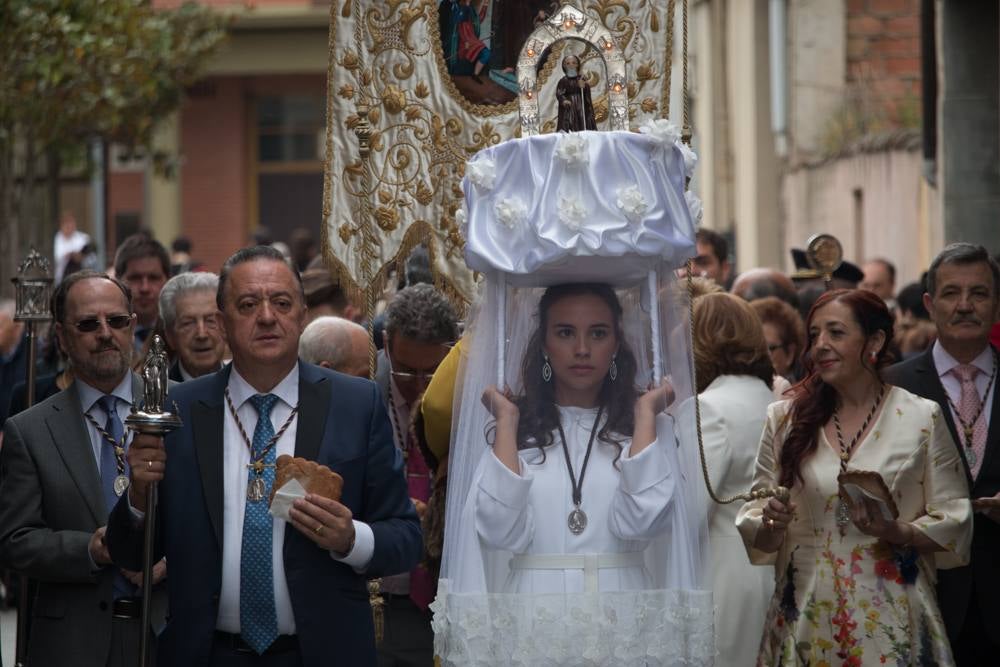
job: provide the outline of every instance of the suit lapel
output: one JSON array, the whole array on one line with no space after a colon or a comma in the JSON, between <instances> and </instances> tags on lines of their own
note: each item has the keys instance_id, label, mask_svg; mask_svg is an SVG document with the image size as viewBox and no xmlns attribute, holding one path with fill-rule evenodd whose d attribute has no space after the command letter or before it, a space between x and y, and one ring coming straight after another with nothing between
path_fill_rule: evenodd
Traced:
<instances>
[{"instance_id":1,"label":"suit lapel","mask_svg":"<svg viewBox=\"0 0 1000 667\"><path fill-rule=\"evenodd\" d=\"M94 457L92 443L81 410L77 384L73 383L70 387L58 394L46 419L46 424L54 444L93 517L98 525L106 525L111 508L106 508L97 463Z\"/></svg>"},{"instance_id":2,"label":"suit lapel","mask_svg":"<svg viewBox=\"0 0 1000 667\"><path fill-rule=\"evenodd\" d=\"M1000 374L994 381L992 404L983 462L980 471L980 477L984 477L984 472L994 465L997 458L1000 454L996 451L1000 448L1000 389L996 385L997 380L1000 380Z\"/></svg>"},{"instance_id":3,"label":"suit lapel","mask_svg":"<svg viewBox=\"0 0 1000 667\"><path fill-rule=\"evenodd\" d=\"M296 428L295 456L313 461L317 461L328 417L331 388L325 377L318 373L308 364L300 363L299 390L299 410Z\"/></svg>"},{"instance_id":4,"label":"suit lapel","mask_svg":"<svg viewBox=\"0 0 1000 667\"><path fill-rule=\"evenodd\" d=\"M230 365L217 374L212 388L205 398L192 402L191 415L193 442L202 484L202 488L214 534L221 549L222 544L223 499L224 491L223 468L224 413L223 393L228 382Z\"/></svg>"}]
</instances>

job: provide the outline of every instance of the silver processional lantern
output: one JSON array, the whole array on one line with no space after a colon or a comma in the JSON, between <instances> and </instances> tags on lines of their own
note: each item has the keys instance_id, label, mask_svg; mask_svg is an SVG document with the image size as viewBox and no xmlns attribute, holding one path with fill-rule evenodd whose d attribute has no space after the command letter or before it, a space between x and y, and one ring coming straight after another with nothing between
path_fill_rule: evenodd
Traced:
<instances>
[{"instance_id":1,"label":"silver processional lantern","mask_svg":"<svg viewBox=\"0 0 1000 667\"><path fill-rule=\"evenodd\" d=\"M31 322L43 322L51 319L49 304L53 280L48 259L32 248L28 255L20 263L17 274L12 280L15 286L16 296L16 309L14 319L18 321Z\"/></svg>"},{"instance_id":2,"label":"silver processional lantern","mask_svg":"<svg viewBox=\"0 0 1000 667\"><path fill-rule=\"evenodd\" d=\"M52 319L49 304L53 280L48 259L32 248L28 254L20 264L16 275L12 280L15 286L16 300L14 320L26 322L26 332L27 358L25 383L25 408L29 408L35 403L35 384L37 347L36 340L38 324ZM20 579L20 589L16 630L15 663L16 667L25 667L26 663L28 636L28 594L29 588L27 576L22 575Z\"/></svg>"}]
</instances>

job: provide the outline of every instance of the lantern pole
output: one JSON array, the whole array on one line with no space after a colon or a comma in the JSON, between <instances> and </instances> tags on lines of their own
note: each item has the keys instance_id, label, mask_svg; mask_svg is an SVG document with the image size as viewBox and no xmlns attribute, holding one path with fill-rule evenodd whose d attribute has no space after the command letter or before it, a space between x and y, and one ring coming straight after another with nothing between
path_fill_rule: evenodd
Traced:
<instances>
[{"instance_id":1,"label":"lantern pole","mask_svg":"<svg viewBox=\"0 0 1000 667\"><path fill-rule=\"evenodd\" d=\"M28 254L19 265L17 274L12 280L15 286L16 298L15 321L25 322L27 352L26 375L25 409L31 408L35 401L36 359L37 355L37 325L51 320L50 301L53 281L49 261L32 247ZM19 590L16 632L15 663L16 667L26 667L26 660L28 644L28 614L29 581L27 576L21 575L19 579Z\"/></svg>"}]
</instances>

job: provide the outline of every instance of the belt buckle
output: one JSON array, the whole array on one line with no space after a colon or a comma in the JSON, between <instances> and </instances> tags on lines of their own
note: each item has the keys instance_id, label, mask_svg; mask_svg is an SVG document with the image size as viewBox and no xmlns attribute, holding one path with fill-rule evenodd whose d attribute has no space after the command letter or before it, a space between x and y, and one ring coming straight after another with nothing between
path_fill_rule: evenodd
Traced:
<instances>
[{"instance_id":1,"label":"belt buckle","mask_svg":"<svg viewBox=\"0 0 1000 667\"><path fill-rule=\"evenodd\" d=\"M138 618L141 611L138 600L129 598L121 598L114 601L112 607L112 618L132 620Z\"/></svg>"}]
</instances>

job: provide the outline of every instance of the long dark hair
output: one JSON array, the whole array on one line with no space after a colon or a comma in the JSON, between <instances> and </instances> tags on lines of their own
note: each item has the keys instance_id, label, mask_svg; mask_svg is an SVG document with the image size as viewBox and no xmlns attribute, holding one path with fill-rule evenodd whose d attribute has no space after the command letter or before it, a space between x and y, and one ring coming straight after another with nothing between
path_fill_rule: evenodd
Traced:
<instances>
[{"instance_id":1,"label":"long dark hair","mask_svg":"<svg viewBox=\"0 0 1000 667\"><path fill-rule=\"evenodd\" d=\"M635 386L637 363L634 355L624 339L621 322L622 307L613 289L608 285L600 283L572 283L548 287L540 300L538 310L538 324L528 343L522 363L523 394L515 399L520 413L517 436L518 449L540 448L544 459L544 448L554 443L553 432L559 427L560 419L554 396L554 382L545 382L542 377L543 348L548 322L549 310L554 303L564 298L588 295L596 296L606 303L612 312L618 349L615 359L618 371L616 380L612 382L609 377L605 377L598 400L607 419L597 435L598 441L618 447L618 457L623 446L615 435L631 438L634 428L634 406L639 394Z\"/></svg>"},{"instance_id":2,"label":"long dark hair","mask_svg":"<svg viewBox=\"0 0 1000 667\"><path fill-rule=\"evenodd\" d=\"M861 363L877 375L879 370L892 362L892 356L888 349L893 338L893 319L883 300L870 291L858 289L840 289L827 292L819 297L809 312L806 323L807 341L801 357L801 362L806 374L805 378L792 388L792 402L788 417L792 423L781 449L779 484L791 488L796 481L803 482L801 467L805 459L814 453L817 447L819 430L832 417L838 399L836 390L821 379L811 359L812 337L808 332L816 312L827 304L837 301L847 306L867 339L880 331L884 332L886 342L879 351L874 364L865 359L863 349Z\"/></svg>"}]
</instances>

